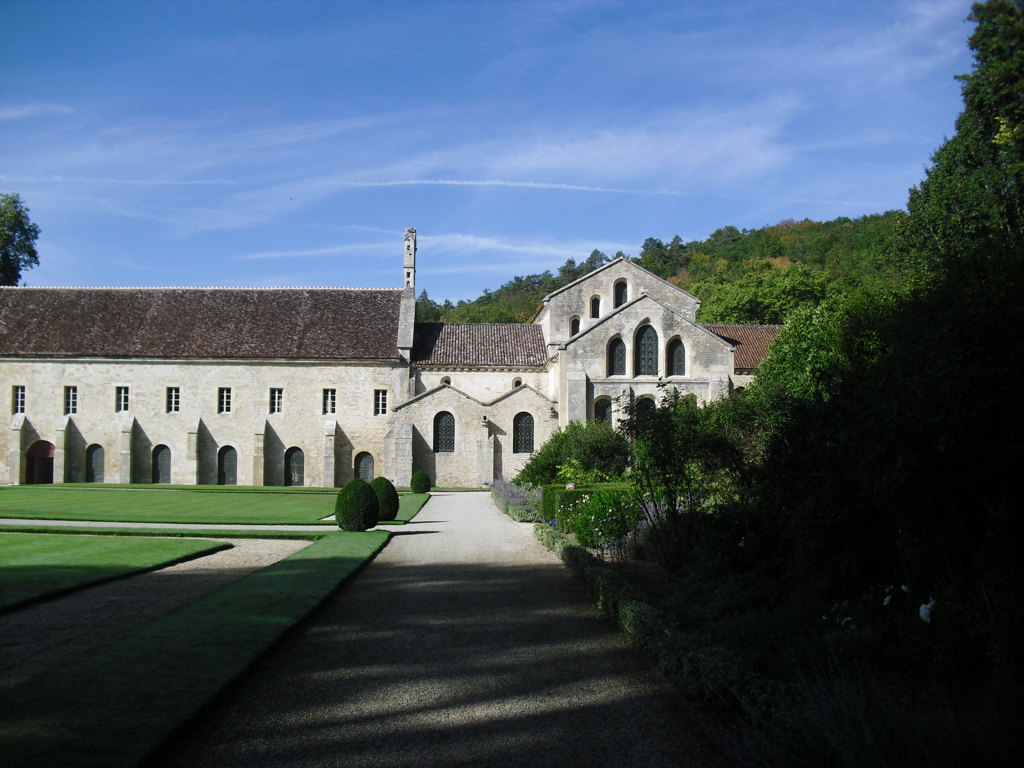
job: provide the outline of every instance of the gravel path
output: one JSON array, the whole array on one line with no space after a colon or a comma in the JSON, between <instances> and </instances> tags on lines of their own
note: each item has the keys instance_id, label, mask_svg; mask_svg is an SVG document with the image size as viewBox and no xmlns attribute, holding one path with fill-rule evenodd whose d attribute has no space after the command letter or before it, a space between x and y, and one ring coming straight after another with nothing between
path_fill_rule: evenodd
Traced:
<instances>
[{"instance_id":1,"label":"gravel path","mask_svg":"<svg viewBox=\"0 0 1024 768\"><path fill-rule=\"evenodd\" d=\"M396 768L419 766L698 766L714 764L717 754L694 727L694 710L590 606L591 600L555 557L533 539L531 526L513 522L496 510L487 493L436 494L415 521L397 530L389 546L365 569L320 608L154 762L162 768L174 766L392 766Z\"/></svg>"},{"instance_id":2,"label":"gravel path","mask_svg":"<svg viewBox=\"0 0 1024 768\"><path fill-rule=\"evenodd\" d=\"M124 635L143 624L277 561L308 545L308 540L226 540L232 548L154 571L92 587L0 616L0 692L26 681L43 670L99 645Z\"/></svg>"}]
</instances>

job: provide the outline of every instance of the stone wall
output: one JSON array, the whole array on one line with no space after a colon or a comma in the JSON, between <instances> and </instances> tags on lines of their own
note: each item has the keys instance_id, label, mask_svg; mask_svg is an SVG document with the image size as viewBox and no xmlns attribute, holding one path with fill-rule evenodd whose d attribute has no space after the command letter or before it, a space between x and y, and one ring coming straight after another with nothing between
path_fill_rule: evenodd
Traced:
<instances>
[{"instance_id":1,"label":"stone wall","mask_svg":"<svg viewBox=\"0 0 1024 768\"><path fill-rule=\"evenodd\" d=\"M284 452L292 446L303 449L306 485L342 484L352 477L354 456L363 450L373 454L378 475L383 464L383 447L393 407L404 391L407 370L396 364L326 364L294 362L156 361L72 361L7 360L2 363L2 386L9 399L13 385L26 386L26 411L19 429L6 430L0 450L0 482L24 482L24 453L37 439L53 443L64 455L55 464L55 482L80 482L85 480L85 447L100 444L105 452L105 482L151 482L153 448L163 444L171 449L171 482L216 484L218 450L229 445L237 451L239 485L278 485L284 482ZM64 415L64 386L78 387L78 413ZM388 391L388 414L374 416L374 390ZM117 386L129 387L129 409L125 413L114 410ZM180 388L180 412L166 412L166 388ZM283 412L269 414L270 388L283 389ZM323 414L323 389L336 389L336 414ZM231 388L231 412L218 413L218 389Z\"/></svg>"}]
</instances>

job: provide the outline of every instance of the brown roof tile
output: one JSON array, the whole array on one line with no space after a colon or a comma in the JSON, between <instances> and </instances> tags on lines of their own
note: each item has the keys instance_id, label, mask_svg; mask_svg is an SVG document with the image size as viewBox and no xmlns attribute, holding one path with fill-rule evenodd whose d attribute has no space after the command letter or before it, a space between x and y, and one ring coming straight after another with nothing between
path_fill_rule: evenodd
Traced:
<instances>
[{"instance_id":1,"label":"brown roof tile","mask_svg":"<svg viewBox=\"0 0 1024 768\"><path fill-rule=\"evenodd\" d=\"M734 361L734 371L739 374L751 372L767 355L769 346L783 326L777 325L705 324L701 326L735 346Z\"/></svg>"},{"instance_id":2,"label":"brown roof tile","mask_svg":"<svg viewBox=\"0 0 1024 768\"><path fill-rule=\"evenodd\" d=\"M541 327L535 325L486 323L474 324L439 323L417 323L412 358L413 363L425 365L480 366L512 367L525 366L539 367L546 363L547 355Z\"/></svg>"},{"instance_id":3,"label":"brown roof tile","mask_svg":"<svg viewBox=\"0 0 1024 768\"><path fill-rule=\"evenodd\" d=\"M99 289L71 288L1 288L0 293L0 355L43 355L48 356L273 359L396 359L401 289L204 289L182 288Z\"/></svg>"}]
</instances>

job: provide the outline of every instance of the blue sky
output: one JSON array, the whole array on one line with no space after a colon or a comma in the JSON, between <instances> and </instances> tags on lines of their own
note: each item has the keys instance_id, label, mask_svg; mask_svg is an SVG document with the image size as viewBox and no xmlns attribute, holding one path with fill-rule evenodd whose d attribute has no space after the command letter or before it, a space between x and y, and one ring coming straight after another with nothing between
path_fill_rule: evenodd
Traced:
<instances>
[{"instance_id":1,"label":"blue sky","mask_svg":"<svg viewBox=\"0 0 1024 768\"><path fill-rule=\"evenodd\" d=\"M0 2L0 192L19 192L43 232L38 243L41 266L25 274L28 285L399 286L403 227L419 231L418 286L437 300L470 298L513 277L585 258L593 248L636 255L645 237L702 239L723 225L753 228L787 219L854 217L904 206L908 188L920 181L931 153L952 130L962 102L954 75L970 68L968 0L601 2L60 2Z\"/></svg>"}]
</instances>

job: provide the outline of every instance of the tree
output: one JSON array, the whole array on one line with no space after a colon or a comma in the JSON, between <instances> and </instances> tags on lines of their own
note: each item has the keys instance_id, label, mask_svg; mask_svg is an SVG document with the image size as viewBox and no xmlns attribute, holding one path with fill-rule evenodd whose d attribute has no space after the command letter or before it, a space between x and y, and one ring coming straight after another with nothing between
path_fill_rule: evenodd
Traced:
<instances>
[{"instance_id":1,"label":"tree","mask_svg":"<svg viewBox=\"0 0 1024 768\"><path fill-rule=\"evenodd\" d=\"M28 210L22 202L18 193L0 195L0 285L11 286L18 285L23 270L39 265L35 244L40 232L38 226L32 223L28 216Z\"/></svg>"}]
</instances>

